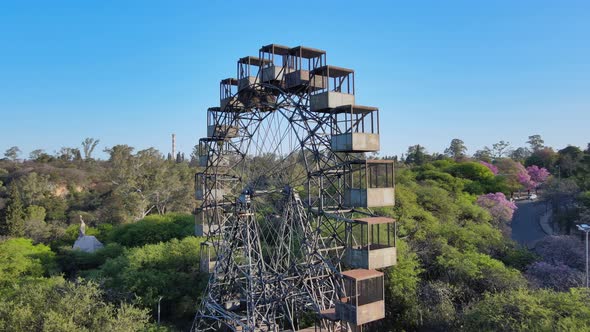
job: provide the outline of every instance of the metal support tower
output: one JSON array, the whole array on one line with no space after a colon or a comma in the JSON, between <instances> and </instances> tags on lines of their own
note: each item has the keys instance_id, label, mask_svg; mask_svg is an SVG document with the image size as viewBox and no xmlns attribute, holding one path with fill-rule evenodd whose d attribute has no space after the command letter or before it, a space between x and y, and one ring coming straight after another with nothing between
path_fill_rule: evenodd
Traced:
<instances>
[{"instance_id":1,"label":"metal support tower","mask_svg":"<svg viewBox=\"0 0 590 332\"><path fill-rule=\"evenodd\" d=\"M393 162L367 160L365 153L379 151L378 108L354 105L354 70L326 65L326 51L300 46L292 48L272 43L261 48L258 55L239 58L237 77L224 79L220 84L220 106L208 109L207 136L199 141L200 164L204 170L195 176L196 195L199 205L196 211L196 235L208 237L201 249L201 269L211 275L193 324L193 331L361 331L366 324L384 316L383 274L373 269L395 265L395 220L374 215L372 207L393 205ZM364 285L376 285L380 291L367 292ZM364 313L363 308L371 308L371 315Z\"/></svg>"}]
</instances>

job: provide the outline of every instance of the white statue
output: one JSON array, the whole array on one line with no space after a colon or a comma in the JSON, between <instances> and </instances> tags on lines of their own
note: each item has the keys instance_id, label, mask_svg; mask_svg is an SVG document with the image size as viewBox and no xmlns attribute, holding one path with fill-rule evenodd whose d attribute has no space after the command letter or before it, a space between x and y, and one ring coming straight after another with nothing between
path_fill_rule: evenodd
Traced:
<instances>
[{"instance_id":1,"label":"white statue","mask_svg":"<svg viewBox=\"0 0 590 332\"><path fill-rule=\"evenodd\" d=\"M86 225L82 217L82 215L79 215L80 222L79 233L79 238L85 236Z\"/></svg>"},{"instance_id":2,"label":"white statue","mask_svg":"<svg viewBox=\"0 0 590 332\"><path fill-rule=\"evenodd\" d=\"M86 225L81 215L79 217L80 220L79 235L73 246L73 249L77 249L82 251L91 253L103 247L103 244L94 236L89 236L85 235Z\"/></svg>"}]
</instances>

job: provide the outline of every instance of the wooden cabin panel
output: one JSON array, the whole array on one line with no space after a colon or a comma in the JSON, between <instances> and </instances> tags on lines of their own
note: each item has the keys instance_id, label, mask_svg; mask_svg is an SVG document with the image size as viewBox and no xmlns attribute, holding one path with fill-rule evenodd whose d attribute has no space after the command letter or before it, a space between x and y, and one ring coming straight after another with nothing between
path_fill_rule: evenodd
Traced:
<instances>
[{"instance_id":1,"label":"wooden cabin panel","mask_svg":"<svg viewBox=\"0 0 590 332\"><path fill-rule=\"evenodd\" d=\"M355 321L356 325L360 325L382 319L385 317L385 304L383 300L375 302L373 302L362 306L356 307L356 319Z\"/></svg>"},{"instance_id":2,"label":"wooden cabin panel","mask_svg":"<svg viewBox=\"0 0 590 332\"><path fill-rule=\"evenodd\" d=\"M331 148L336 152L374 152L379 151L380 147L380 142L378 134L365 133L344 133L346 134L334 135L331 138Z\"/></svg>"},{"instance_id":3,"label":"wooden cabin panel","mask_svg":"<svg viewBox=\"0 0 590 332\"><path fill-rule=\"evenodd\" d=\"M351 94L337 92L331 91L327 91L315 95L311 95L310 102L310 111L323 111L341 106L347 105L351 105L355 104L355 96Z\"/></svg>"}]
</instances>

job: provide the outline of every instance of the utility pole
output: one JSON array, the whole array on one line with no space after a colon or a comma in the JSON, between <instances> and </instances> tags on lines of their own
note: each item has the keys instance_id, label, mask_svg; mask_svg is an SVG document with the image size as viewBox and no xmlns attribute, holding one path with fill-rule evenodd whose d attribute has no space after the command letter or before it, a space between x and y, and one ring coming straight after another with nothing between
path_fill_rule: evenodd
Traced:
<instances>
[{"instance_id":1,"label":"utility pole","mask_svg":"<svg viewBox=\"0 0 590 332\"><path fill-rule=\"evenodd\" d=\"M576 225L579 230L585 233L585 245L586 265L586 288L590 287L589 286L589 259L588 254L589 256L588 247L588 235L590 231L590 226L586 224L579 224L577 225Z\"/></svg>"},{"instance_id":2,"label":"utility pole","mask_svg":"<svg viewBox=\"0 0 590 332\"><path fill-rule=\"evenodd\" d=\"M176 157L176 137L174 133L172 135L172 158L175 159Z\"/></svg>"},{"instance_id":3,"label":"utility pole","mask_svg":"<svg viewBox=\"0 0 590 332\"><path fill-rule=\"evenodd\" d=\"M163 298L161 295L158 300L157 318L157 324L160 325L160 303Z\"/></svg>"}]
</instances>

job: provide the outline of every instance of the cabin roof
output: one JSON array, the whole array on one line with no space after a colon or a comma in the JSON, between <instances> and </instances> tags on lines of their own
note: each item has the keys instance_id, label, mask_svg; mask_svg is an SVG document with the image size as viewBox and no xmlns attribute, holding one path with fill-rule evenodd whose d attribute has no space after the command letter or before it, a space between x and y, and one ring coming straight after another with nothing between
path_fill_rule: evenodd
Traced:
<instances>
[{"instance_id":1,"label":"cabin roof","mask_svg":"<svg viewBox=\"0 0 590 332\"><path fill-rule=\"evenodd\" d=\"M260 48L260 52L270 53L278 55L287 55L290 53L291 49L290 47L282 45L276 44L270 44Z\"/></svg>"},{"instance_id":2,"label":"cabin roof","mask_svg":"<svg viewBox=\"0 0 590 332\"><path fill-rule=\"evenodd\" d=\"M346 278L352 279L358 281L362 280L375 278L378 277L383 276L383 273L379 271L375 270L361 269L356 269L352 270L344 271L341 274Z\"/></svg>"},{"instance_id":3,"label":"cabin roof","mask_svg":"<svg viewBox=\"0 0 590 332\"><path fill-rule=\"evenodd\" d=\"M354 70L342 67L339 67L330 65L326 65L321 67L313 69L310 73L317 75L325 76L333 78L344 77L350 74L354 73Z\"/></svg>"},{"instance_id":4,"label":"cabin roof","mask_svg":"<svg viewBox=\"0 0 590 332\"><path fill-rule=\"evenodd\" d=\"M309 47L302 46L298 46L296 47L295 47L290 50L290 54L296 56L300 56L298 57L309 59L321 56L326 54L326 51Z\"/></svg>"},{"instance_id":5,"label":"cabin roof","mask_svg":"<svg viewBox=\"0 0 590 332\"><path fill-rule=\"evenodd\" d=\"M384 217L364 217L366 218L362 218L352 219L356 222L363 224L369 225L386 224L390 224L395 222L396 220L392 218Z\"/></svg>"},{"instance_id":6,"label":"cabin roof","mask_svg":"<svg viewBox=\"0 0 590 332\"><path fill-rule=\"evenodd\" d=\"M272 63L270 60L262 59L258 57L254 56L245 56L247 57L240 58L237 63L253 65L258 66L263 66L261 65Z\"/></svg>"},{"instance_id":7,"label":"cabin roof","mask_svg":"<svg viewBox=\"0 0 590 332\"><path fill-rule=\"evenodd\" d=\"M376 107L357 105L342 105L344 106L339 106L332 109L330 113L335 114L350 113L355 114L365 114L370 113L376 111L378 111L378 108Z\"/></svg>"}]
</instances>

